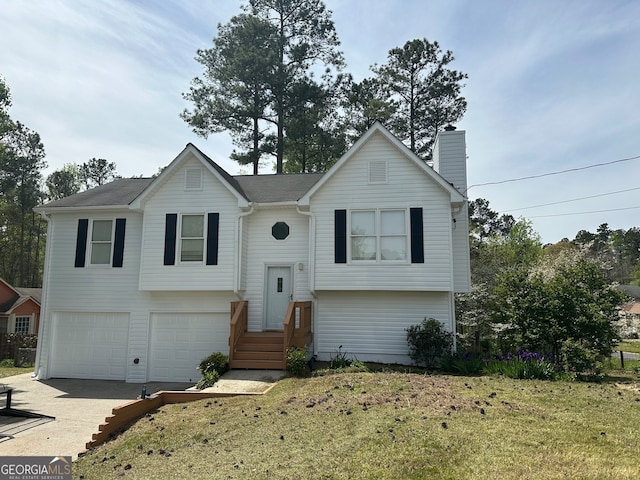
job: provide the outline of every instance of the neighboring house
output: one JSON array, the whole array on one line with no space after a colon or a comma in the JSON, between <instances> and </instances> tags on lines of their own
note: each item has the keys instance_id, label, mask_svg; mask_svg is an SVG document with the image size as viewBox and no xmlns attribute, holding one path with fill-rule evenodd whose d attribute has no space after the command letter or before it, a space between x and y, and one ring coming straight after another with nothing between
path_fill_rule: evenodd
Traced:
<instances>
[{"instance_id":1,"label":"neighboring house","mask_svg":"<svg viewBox=\"0 0 640 480\"><path fill-rule=\"evenodd\" d=\"M442 322L448 331L455 331L454 292L470 290L466 187L466 152L464 131L444 131L436 141L432 169L380 125L376 124L325 174L298 174L231 176L190 143L156 179L124 179L36 208L48 221L43 317L35 368L38 378L63 377L125 380L129 382L162 381L195 381L200 377L194 366L213 351L228 353L233 368L284 368L283 351L290 345L304 346L320 360L328 360L342 345L342 350L364 361L409 363L405 329L430 316Z\"/></svg>"},{"instance_id":2,"label":"neighboring house","mask_svg":"<svg viewBox=\"0 0 640 480\"><path fill-rule=\"evenodd\" d=\"M0 278L0 334L9 333L37 334L39 325L41 295L42 289L36 288L20 288L12 286Z\"/></svg>"},{"instance_id":3,"label":"neighboring house","mask_svg":"<svg viewBox=\"0 0 640 480\"><path fill-rule=\"evenodd\" d=\"M621 306L619 312L618 330L622 338L636 338L640 337L640 286L626 285L619 285L618 288L629 296L630 300Z\"/></svg>"}]
</instances>

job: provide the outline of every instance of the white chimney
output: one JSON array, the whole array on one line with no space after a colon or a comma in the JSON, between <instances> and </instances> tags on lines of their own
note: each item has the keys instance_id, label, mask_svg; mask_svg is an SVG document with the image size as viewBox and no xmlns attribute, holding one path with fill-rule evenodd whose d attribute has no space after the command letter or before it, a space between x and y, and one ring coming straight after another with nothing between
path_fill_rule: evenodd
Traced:
<instances>
[{"instance_id":1,"label":"white chimney","mask_svg":"<svg viewBox=\"0 0 640 480\"><path fill-rule=\"evenodd\" d=\"M437 135L434 145L432 158L433 162L433 169L450 183L462 194L466 197L467 184L466 165L466 150L465 131L456 131L454 127L449 126ZM461 206L452 208L452 249L454 273L454 292L470 292L469 230L467 201Z\"/></svg>"},{"instance_id":2,"label":"white chimney","mask_svg":"<svg viewBox=\"0 0 640 480\"><path fill-rule=\"evenodd\" d=\"M457 189L461 193L466 196L467 185L466 164L466 150L465 131L456 131L455 127L449 126L442 132L438 133L434 144L432 157L433 163L433 169L441 175Z\"/></svg>"}]
</instances>

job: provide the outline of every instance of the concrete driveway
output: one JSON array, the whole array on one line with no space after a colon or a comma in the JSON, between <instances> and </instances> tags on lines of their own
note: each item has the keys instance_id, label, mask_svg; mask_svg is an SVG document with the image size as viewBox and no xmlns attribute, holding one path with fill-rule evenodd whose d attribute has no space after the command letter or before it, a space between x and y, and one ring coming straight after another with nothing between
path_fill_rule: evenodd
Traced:
<instances>
[{"instance_id":1,"label":"concrete driveway","mask_svg":"<svg viewBox=\"0 0 640 480\"><path fill-rule=\"evenodd\" d=\"M14 388L12 402L13 408L55 417L55 420L22 420L16 423L16 418L0 416L0 455L72 456L75 461L77 454L85 450L85 445L98 430L98 426L110 415L113 408L135 399L141 392L142 384L129 384L119 381L55 379L41 381L31 378L31 373L10 377L0 378L0 383ZM184 390L192 385L184 383L164 383L152 382L147 384L147 392L151 393L163 390ZM3 395L0 399L0 408L5 406Z\"/></svg>"}]
</instances>

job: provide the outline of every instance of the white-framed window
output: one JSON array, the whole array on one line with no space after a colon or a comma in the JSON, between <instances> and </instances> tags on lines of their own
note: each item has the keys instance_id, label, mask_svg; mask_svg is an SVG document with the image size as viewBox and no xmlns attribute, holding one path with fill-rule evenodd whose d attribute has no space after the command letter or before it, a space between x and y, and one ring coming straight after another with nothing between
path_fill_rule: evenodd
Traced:
<instances>
[{"instance_id":1,"label":"white-framed window","mask_svg":"<svg viewBox=\"0 0 640 480\"><path fill-rule=\"evenodd\" d=\"M180 261L183 263L191 263L195 262L202 263L204 259L205 233L205 214L181 214L180 231Z\"/></svg>"},{"instance_id":2,"label":"white-framed window","mask_svg":"<svg viewBox=\"0 0 640 480\"><path fill-rule=\"evenodd\" d=\"M15 320L15 330L14 328L15 333L22 333L27 334L29 333L30 323L30 317L26 316L27 317L16 317Z\"/></svg>"},{"instance_id":3,"label":"white-framed window","mask_svg":"<svg viewBox=\"0 0 640 480\"><path fill-rule=\"evenodd\" d=\"M407 209L370 209L368 210L350 210L350 259L354 262L364 261L381 263L382 262L394 262L403 263L408 261Z\"/></svg>"},{"instance_id":4,"label":"white-framed window","mask_svg":"<svg viewBox=\"0 0 640 480\"><path fill-rule=\"evenodd\" d=\"M111 265L113 238L113 220L93 220L92 223L91 233L90 254L90 265Z\"/></svg>"}]
</instances>

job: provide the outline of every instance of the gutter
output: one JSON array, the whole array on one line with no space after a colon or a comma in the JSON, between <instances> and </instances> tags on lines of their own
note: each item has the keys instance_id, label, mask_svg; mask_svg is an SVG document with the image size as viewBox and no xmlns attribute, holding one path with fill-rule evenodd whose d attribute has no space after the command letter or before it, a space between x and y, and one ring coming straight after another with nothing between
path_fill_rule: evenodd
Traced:
<instances>
[{"instance_id":1,"label":"gutter","mask_svg":"<svg viewBox=\"0 0 640 480\"><path fill-rule=\"evenodd\" d=\"M305 211L301 210L299 205L297 205L296 209L299 214L307 216L309 219L309 240L308 273L309 289L311 294L314 299L317 299L315 288L315 229L316 219L314 214L309 211ZM313 342L313 355L318 356L317 342L315 332L315 320L317 317L316 302L312 302L312 316L313 320L311 327Z\"/></svg>"}]
</instances>

